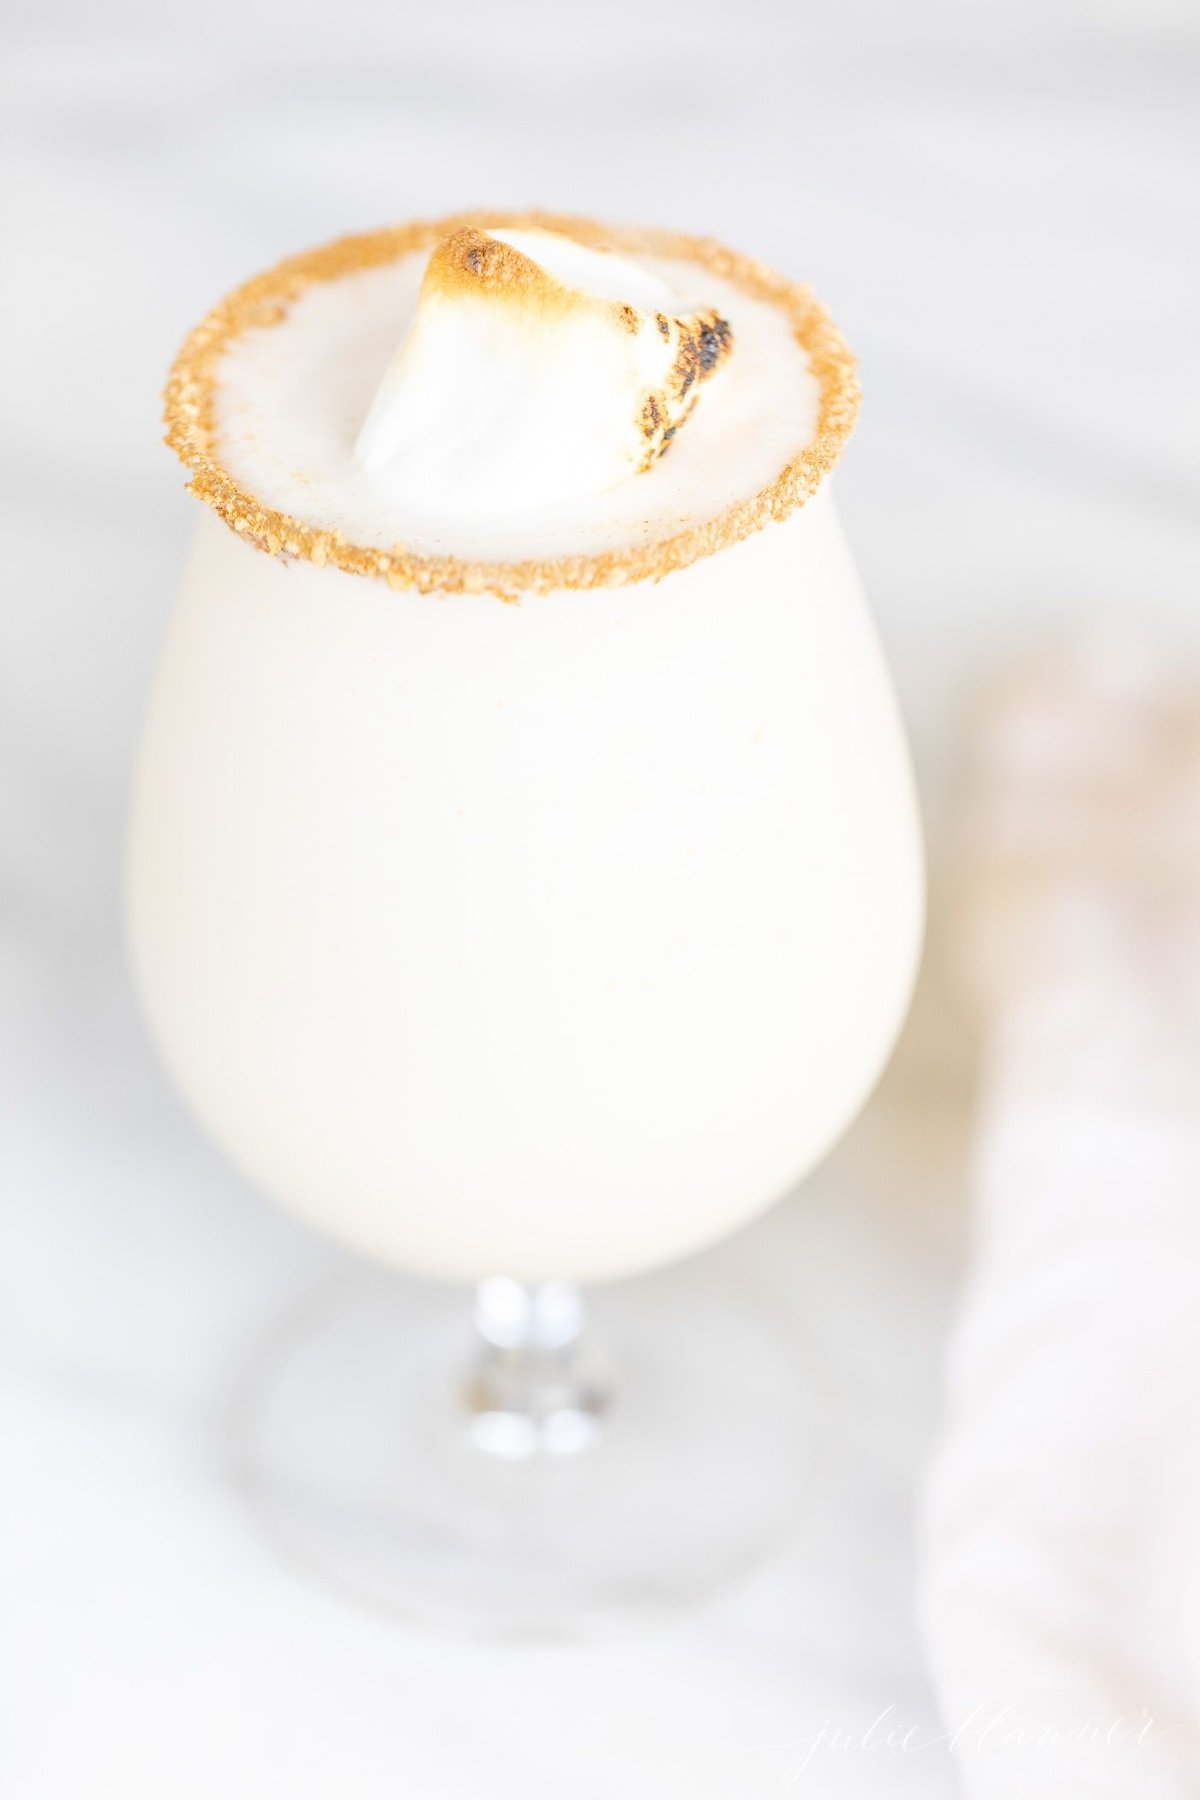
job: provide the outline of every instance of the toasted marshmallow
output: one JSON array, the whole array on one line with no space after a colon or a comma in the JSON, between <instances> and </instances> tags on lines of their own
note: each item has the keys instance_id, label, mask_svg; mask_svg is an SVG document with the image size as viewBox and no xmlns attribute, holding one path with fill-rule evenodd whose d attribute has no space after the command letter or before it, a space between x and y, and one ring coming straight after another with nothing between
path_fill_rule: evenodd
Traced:
<instances>
[{"instance_id":1,"label":"toasted marshmallow","mask_svg":"<svg viewBox=\"0 0 1200 1800\"><path fill-rule=\"evenodd\" d=\"M545 231L496 231L464 227L448 236L430 256L411 329L385 374L357 439L355 457L377 486L396 500L446 512L498 513L608 491L661 458L695 406L701 387L732 352L731 327L715 310L688 303L656 275L629 260Z\"/></svg>"}]
</instances>

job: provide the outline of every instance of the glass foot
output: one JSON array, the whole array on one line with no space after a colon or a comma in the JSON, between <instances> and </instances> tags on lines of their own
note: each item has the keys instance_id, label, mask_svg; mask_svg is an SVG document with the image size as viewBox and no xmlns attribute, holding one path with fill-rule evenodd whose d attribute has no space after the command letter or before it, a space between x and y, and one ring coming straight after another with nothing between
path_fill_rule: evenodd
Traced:
<instances>
[{"instance_id":1,"label":"glass foot","mask_svg":"<svg viewBox=\"0 0 1200 1800\"><path fill-rule=\"evenodd\" d=\"M475 1332L463 1291L366 1272L338 1276L316 1291L271 1333L239 1393L235 1433L238 1468L273 1537L315 1572L365 1600L439 1629L490 1635L592 1636L698 1600L754 1565L787 1537L797 1522L819 1458L824 1421L821 1387L790 1322L716 1257L590 1293L586 1326L577 1292L559 1284L482 1283L475 1299Z\"/></svg>"}]
</instances>

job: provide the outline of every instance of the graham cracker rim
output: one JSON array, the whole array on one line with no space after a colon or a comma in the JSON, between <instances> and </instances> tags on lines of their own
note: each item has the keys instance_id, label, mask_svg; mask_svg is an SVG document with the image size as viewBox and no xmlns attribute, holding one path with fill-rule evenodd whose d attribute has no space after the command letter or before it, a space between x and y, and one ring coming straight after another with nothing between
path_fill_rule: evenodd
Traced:
<instances>
[{"instance_id":1,"label":"graham cracker rim","mask_svg":"<svg viewBox=\"0 0 1200 1800\"><path fill-rule=\"evenodd\" d=\"M289 258L228 293L187 337L173 363L164 393L165 441L191 473L187 487L241 537L264 554L307 561L427 593L493 593L509 600L525 593L614 586L657 579L721 550L802 506L834 466L855 425L860 397L855 360L838 329L808 288L708 238L540 212L478 211L347 236ZM628 546L586 555L496 561L417 553L400 544L387 549L355 544L337 532L267 507L225 469L215 448L214 398L222 353L244 330L278 323L306 288L431 248L450 232L463 228L558 231L590 247L695 262L749 295L783 311L818 383L817 419L812 436L765 487L700 523Z\"/></svg>"}]
</instances>

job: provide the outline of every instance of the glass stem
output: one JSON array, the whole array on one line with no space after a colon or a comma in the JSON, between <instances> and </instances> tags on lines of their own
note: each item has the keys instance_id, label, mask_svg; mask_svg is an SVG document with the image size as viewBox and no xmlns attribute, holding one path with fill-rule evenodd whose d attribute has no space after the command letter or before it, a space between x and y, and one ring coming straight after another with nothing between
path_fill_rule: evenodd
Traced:
<instances>
[{"instance_id":1,"label":"glass stem","mask_svg":"<svg viewBox=\"0 0 1200 1800\"><path fill-rule=\"evenodd\" d=\"M571 1455L594 1442L610 1399L610 1385L602 1365L586 1338L584 1302L578 1288L564 1282L521 1283L507 1278L489 1278L477 1286L473 1310L476 1346L465 1395L471 1436L478 1449L513 1461L539 1454Z\"/></svg>"}]
</instances>

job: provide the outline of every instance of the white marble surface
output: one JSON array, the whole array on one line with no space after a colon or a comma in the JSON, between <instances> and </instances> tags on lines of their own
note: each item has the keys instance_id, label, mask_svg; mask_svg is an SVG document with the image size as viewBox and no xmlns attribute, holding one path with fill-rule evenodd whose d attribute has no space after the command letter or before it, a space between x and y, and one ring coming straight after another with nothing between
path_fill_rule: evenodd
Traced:
<instances>
[{"instance_id":1,"label":"white marble surface","mask_svg":"<svg viewBox=\"0 0 1200 1800\"><path fill-rule=\"evenodd\" d=\"M945 1752L861 1743L799 1765L822 1722L860 1736L887 1707L897 1726L936 1729L910 1606L912 1485L935 1420L940 1339L954 1288L967 1072L936 954L907 1040L878 1100L825 1170L737 1246L809 1319L841 1382L842 1458L789 1558L691 1618L602 1649L501 1651L426 1640L310 1586L255 1536L225 1473L222 1412L247 1346L268 1317L333 1257L327 1246L238 1186L165 1087L133 1013L120 949L117 895L120 819L136 724L191 517L176 469L157 445L157 387L181 331L231 282L275 257L339 231L479 201L546 205L710 230L814 281L862 355L868 401L839 489L912 725L937 851L973 690L988 665L1073 617L1126 613L1194 639L1200 556L1195 500L1196 94L1200 41L1194 7L1169 0L815 6L609 3L586 12L539 0L429 7L114 4L100 10L20 0L9 8L1 81L8 132L2 509L5 583L0 629L0 852L5 1364L0 1497L0 1780L10 1800L383 1796L720 1797L955 1793Z\"/></svg>"}]
</instances>

